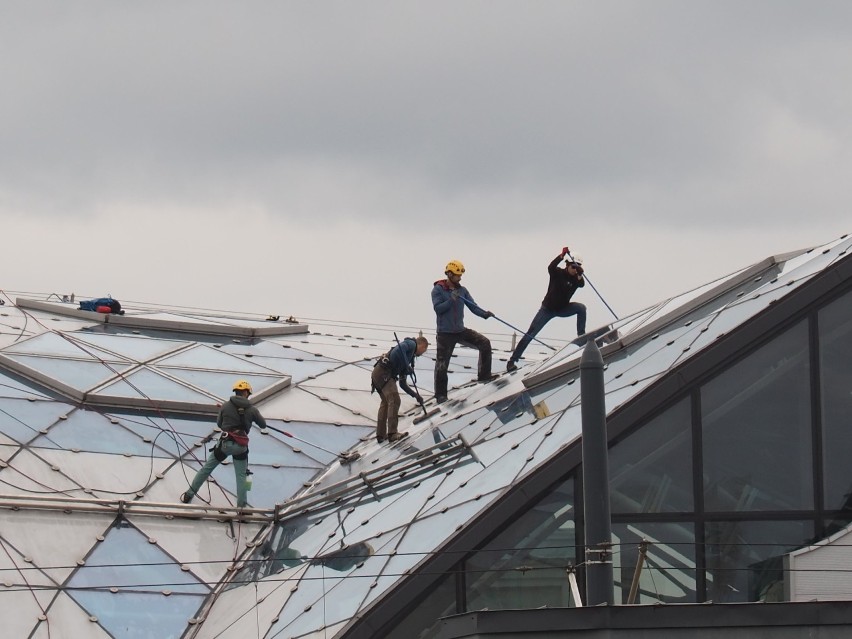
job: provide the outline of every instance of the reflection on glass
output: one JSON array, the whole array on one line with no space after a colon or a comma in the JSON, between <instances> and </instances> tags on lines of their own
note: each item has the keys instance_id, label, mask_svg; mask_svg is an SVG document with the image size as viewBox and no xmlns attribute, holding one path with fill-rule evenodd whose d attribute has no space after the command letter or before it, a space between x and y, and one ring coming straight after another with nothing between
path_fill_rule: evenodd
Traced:
<instances>
[{"instance_id":1,"label":"reflection on glass","mask_svg":"<svg viewBox=\"0 0 852 639\"><path fill-rule=\"evenodd\" d=\"M801 322L728 369L701 389L701 402L704 456L704 489L706 510L715 512L767 510L806 509L813 506L812 455L808 334L806 322Z\"/></svg>"},{"instance_id":2,"label":"reflection on glass","mask_svg":"<svg viewBox=\"0 0 852 639\"><path fill-rule=\"evenodd\" d=\"M812 541L813 529L812 522L796 521L732 521L728 522L709 522L706 527L707 600L715 602L764 601L771 602L782 601L784 589L783 555Z\"/></svg>"},{"instance_id":3,"label":"reflection on glass","mask_svg":"<svg viewBox=\"0 0 852 639\"><path fill-rule=\"evenodd\" d=\"M852 363L852 293L848 293L821 310L818 317L820 351L819 355L823 433L825 504L827 510L852 510L852 465L849 454L852 449Z\"/></svg>"},{"instance_id":4,"label":"reflection on glass","mask_svg":"<svg viewBox=\"0 0 852 639\"><path fill-rule=\"evenodd\" d=\"M688 397L644 425L638 430L610 448L609 455L611 506L613 513L635 513L688 512L693 510L692 465L692 447L690 403Z\"/></svg>"},{"instance_id":5,"label":"reflection on glass","mask_svg":"<svg viewBox=\"0 0 852 639\"><path fill-rule=\"evenodd\" d=\"M615 603L628 603L631 588L640 556L640 547L644 546L646 553L639 579L637 592L633 603L691 603L697 601L694 527L692 523L669 522L644 522L632 524L613 524L613 569L615 584Z\"/></svg>"},{"instance_id":6,"label":"reflection on glass","mask_svg":"<svg viewBox=\"0 0 852 639\"><path fill-rule=\"evenodd\" d=\"M441 626L439 618L460 612L456 606L456 581L455 574L451 574L446 577L442 578L432 592L422 595L418 604L398 625L387 634L387 639L433 639L438 636L438 632Z\"/></svg>"},{"instance_id":7,"label":"reflection on glass","mask_svg":"<svg viewBox=\"0 0 852 639\"><path fill-rule=\"evenodd\" d=\"M570 587L565 568L576 563L573 497L573 479L569 479L556 487L527 511L518 517L504 530L465 563L467 610L526 608L569 606Z\"/></svg>"},{"instance_id":8,"label":"reflection on glass","mask_svg":"<svg viewBox=\"0 0 852 639\"><path fill-rule=\"evenodd\" d=\"M73 591L71 595L86 611L96 616L99 624L110 632L110 636L125 639L179 639L189 627L188 620L193 618L204 600L201 595L172 594L168 596L158 593L122 593L114 594L108 591Z\"/></svg>"}]
</instances>

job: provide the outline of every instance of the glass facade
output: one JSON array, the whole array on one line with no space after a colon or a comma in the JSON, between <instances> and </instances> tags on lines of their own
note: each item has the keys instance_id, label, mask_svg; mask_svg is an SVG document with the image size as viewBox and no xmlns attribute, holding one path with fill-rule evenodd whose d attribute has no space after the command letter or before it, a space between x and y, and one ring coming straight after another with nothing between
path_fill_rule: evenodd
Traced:
<instances>
[{"instance_id":1,"label":"glass facade","mask_svg":"<svg viewBox=\"0 0 852 639\"><path fill-rule=\"evenodd\" d=\"M834 532L851 521L852 467L848 462L852 441L849 417L852 411L852 292L847 292L726 365L723 370L682 391L675 404L610 443L609 459L615 603L628 603L631 587L636 587L634 603L783 601L784 591L783 555ZM457 573L457 606L463 611L568 606L566 570L575 564L575 525L582 535L582 520L573 507L577 468L526 512L518 514L486 544L463 561ZM551 381L540 394L562 408L565 403L554 398L579 392L575 384L563 386ZM815 498L817 484L822 484L822 499ZM643 567L636 575L641 551Z\"/></svg>"},{"instance_id":2,"label":"glass facade","mask_svg":"<svg viewBox=\"0 0 852 639\"><path fill-rule=\"evenodd\" d=\"M409 436L396 443L376 443L374 418L379 399L368 391L372 362L394 343L388 327L323 325L322 332L287 333L284 323L140 312L129 307L120 327L84 321L49 322L55 304L40 303L40 322L21 322L24 311L10 304L0 315L0 540L0 610L14 620L14 636L44 636L51 629L29 600L18 617L7 589L51 601L48 622L80 636L174 637L255 636L310 639L355 637L436 637L438 617L471 610L570 606L584 589L584 540L579 359L583 350L572 344L553 354L530 352L519 370L476 384L476 352L460 347L452 364L450 400L438 406L430 402L431 355L418 359L420 385L432 414L416 423L423 410L404 394L400 426ZM852 297L848 261L842 279L826 272L847 255L852 239L843 239L768 265L766 261L607 326L609 338L600 339L609 422L614 595L616 603L777 601L784 594L783 555L849 522L852 471L848 471ZM269 429L252 429L249 459L254 478L249 512L236 512L233 463L220 464L189 505L177 500L215 443L215 407L241 378L250 379Z\"/></svg>"}]
</instances>

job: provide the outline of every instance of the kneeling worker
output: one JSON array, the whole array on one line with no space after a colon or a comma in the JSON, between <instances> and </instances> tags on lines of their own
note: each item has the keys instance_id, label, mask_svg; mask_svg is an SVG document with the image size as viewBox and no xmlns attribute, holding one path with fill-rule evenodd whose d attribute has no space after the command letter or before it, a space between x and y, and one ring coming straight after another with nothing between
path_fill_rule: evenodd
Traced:
<instances>
[{"instance_id":1,"label":"kneeling worker","mask_svg":"<svg viewBox=\"0 0 852 639\"><path fill-rule=\"evenodd\" d=\"M242 508L247 505L246 472L248 463L249 441L248 433L253 422L264 429L268 425L258 409L251 404L249 397L252 392L251 384L244 380L238 380L233 387L234 395L222 405L217 418L217 425L223 432L217 444L212 450L213 454L198 472L192 482L188 491L179 496L182 503L190 503L204 482L218 465L230 456L232 457L236 480L237 498L237 507Z\"/></svg>"},{"instance_id":2,"label":"kneeling worker","mask_svg":"<svg viewBox=\"0 0 852 639\"><path fill-rule=\"evenodd\" d=\"M405 338L377 362L372 373L372 386L379 394L381 401L377 417L376 439L380 443L386 440L395 442L408 434L397 432L400 398L397 386L397 379L400 387L420 404L424 403L422 397L408 386L406 378L413 370L415 357L421 355L427 350L429 343L425 337L420 336L416 338Z\"/></svg>"}]
</instances>

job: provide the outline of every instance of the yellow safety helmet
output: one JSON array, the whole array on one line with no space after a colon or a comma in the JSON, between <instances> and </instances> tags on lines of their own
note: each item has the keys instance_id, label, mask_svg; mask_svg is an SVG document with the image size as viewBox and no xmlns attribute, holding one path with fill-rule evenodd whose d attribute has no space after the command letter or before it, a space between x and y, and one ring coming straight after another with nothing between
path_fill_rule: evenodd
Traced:
<instances>
[{"instance_id":1,"label":"yellow safety helmet","mask_svg":"<svg viewBox=\"0 0 852 639\"><path fill-rule=\"evenodd\" d=\"M456 260L452 260L447 264L445 268L445 272L452 273L456 275L461 276L465 271L464 265L460 261Z\"/></svg>"},{"instance_id":2,"label":"yellow safety helmet","mask_svg":"<svg viewBox=\"0 0 852 639\"><path fill-rule=\"evenodd\" d=\"M233 391L248 391L251 395L252 391L252 388L249 382L245 380L239 380L234 384Z\"/></svg>"}]
</instances>

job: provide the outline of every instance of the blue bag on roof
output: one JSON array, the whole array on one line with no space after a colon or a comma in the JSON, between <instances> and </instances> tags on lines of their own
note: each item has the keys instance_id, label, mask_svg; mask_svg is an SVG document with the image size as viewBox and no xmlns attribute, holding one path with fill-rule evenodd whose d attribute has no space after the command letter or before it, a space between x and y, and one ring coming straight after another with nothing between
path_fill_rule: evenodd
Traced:
<instances>
[{"instance_id":1,"label":"blue bag on roof","mask_svg":"<svg viewBox=\"0 0 852 639\"><path fill-rule=\"evenodd\" d=\"M119 301L109 297L104 297L91 300L79 301L79 310L116 314L124 314Z\"/></svg>"}]
</instances>

